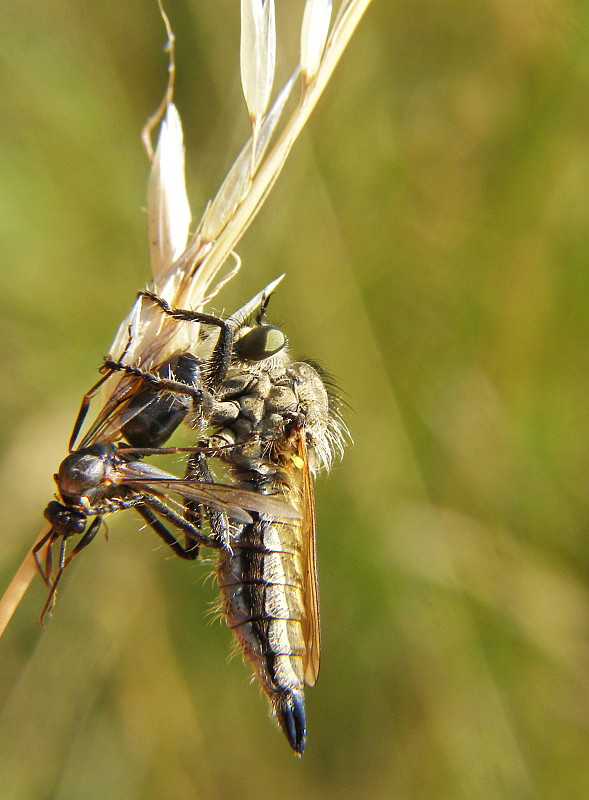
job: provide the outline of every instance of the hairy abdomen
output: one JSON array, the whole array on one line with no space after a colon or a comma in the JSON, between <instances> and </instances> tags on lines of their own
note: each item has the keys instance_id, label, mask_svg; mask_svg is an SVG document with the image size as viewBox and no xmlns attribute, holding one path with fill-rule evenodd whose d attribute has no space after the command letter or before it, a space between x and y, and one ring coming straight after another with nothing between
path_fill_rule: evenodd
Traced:
<instances>
[{"instance_id":1,"label":"hairy abdomen","mask_svg":"<svg viewBox=\"0 0 589 800\"><path fill-rule=\"evenodd\" d=\"M304 748L306 731L303 688L304 682L303 658L305 651L302 622L305 613L302 582L300 527L297 523L285 523L258 518L253 524L246 525L233 545L233 555L223 551L218 568L218 580L222 595L223 609L227 623L234 633L246 658L250 661L292 747L301 754Z\"/></svg>"}]
</instances>

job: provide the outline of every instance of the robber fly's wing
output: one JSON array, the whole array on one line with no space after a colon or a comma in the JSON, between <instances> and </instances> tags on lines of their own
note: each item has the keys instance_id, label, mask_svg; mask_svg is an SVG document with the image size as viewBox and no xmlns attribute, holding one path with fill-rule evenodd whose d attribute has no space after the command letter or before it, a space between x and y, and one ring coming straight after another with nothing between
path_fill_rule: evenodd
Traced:
<instances>
[{"instance_id":1,"label":"robber fly's wing","mask_svg":"<svg viewBox=\"0 0 589 800\"><path fill-rule=\"evenodd\" d=\"M305 429L298 431L297 441L299 459L295 466L302 471L302 488L301 507L302 513L301 532L302 580L305 615L303 622L303 635L306 647L303 662L306 685L313 686L317 679L320 663L320 626L315 527L315 509L313 480L309 467Z\"/></svg>"},{"instance_id":2,"label":"robber fly's wing","mask_svg":"<svg viewBox=\"0 0 589 800\"><path fill-rule=\"evenodd\" d=\"M139 491L151 491L159 495L175 493L186 499L193 500L225 512L236 522L247 524L252 522L251 516L245 512L251 511L268 516L273 519L298 519L301 515L285 499L267 496L229 485L203 482L192 479L180 479L149 464L142 462L130 462L117 467L117 482L127 485Z\"/></svg>"}]
</instances>

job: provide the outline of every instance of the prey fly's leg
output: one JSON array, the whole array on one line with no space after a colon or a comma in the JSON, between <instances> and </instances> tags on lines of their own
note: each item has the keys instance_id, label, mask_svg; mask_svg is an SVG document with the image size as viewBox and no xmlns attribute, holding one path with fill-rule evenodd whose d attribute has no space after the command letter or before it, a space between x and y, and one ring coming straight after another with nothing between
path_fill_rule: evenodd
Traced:
<instances>
[{"instance_id":1,"label":"prey fly's leg","mask_svg":"<svg viewBox=\"0 0 589 800\"><path fill-rule=\"evenodd\" d=\"M52 571L52 562L51 553L52 547L58 536L52 528L32 549L32 554L38 571L48 588L51 588L52 583L50 578ZM42 565L39 558L39 552L45 545L47 543L47 550L45 558L45 566Z\"/></svg>"},{"instance_id":2,"label":"prey fly's leg","mask_svg":"<svg viewBox=\"0 0 589 800\"><path fill-rule=\"evenodd\" d=\"M215 538L223 544L223 549L230 549L231 531L228 515L220 511L209 507L196 501L186 500L185 507L186 519L201 529L205 516ZM189 457L186 473L186 478L195 480L199 482L214 483L215 478L209 467L205 457L201 452L195 452Z\"/></svg>"},{"instance_id":3,"label":"prey fly's leg","mask_svg":"<svg viewBox=\"0 0 589 800\"><path fill-rule=\"evenodd\" d=\"M42 625L45 619L51 612L55 604L57 588L59 582L65 570L73 558L93 540L100 527L102 519L99 515L93 521L78 543L66 558L66 549L67 537L63 536L61 540L58 567L53 581L49 579L50 572L45 575L39 570L50 589L46 602L39 617ZM44 537L38 544L35 549L37 550L48 537ZM57 537L54 531L49 533L53 533L54 541ZM39 563L34 552L36 563L39 568Z\"/></svg>"},{"instance_id":4,"label":"prey fly's leg","mask_svg":"<svg viewBox=\"0 0 589 800\"><path fill-rule=\"evenodd\" d=\"M45 565L45 573L43 577L47 586L50 588L51 584L51 577L53 573L53 545L55 540L50 541L46 550Z\"/></svg>"},{"instance_id":5,"label":"prey fly's leg","mask_svg":"<svg viewBox=\"0 0 589 800\"><path fill-rule=\"evenodd\" d=\"M193 560L197 558L199 554L199 546L194 539L189 538L186 534L187 545L183 546L166 527L165 527L148 506L140 504L135 507L137 511L157 534L172 550L178 557L188 560Z\"/></svg>"},{"instance_id":6,"label":"prey fly's leg","mask_svg":"<svg viewBox=\"0 0 589 800\"><path fill-rule=\"evenodd\" d=\"M42 626L44 624L46 616L50 614L54 606L57 587L63 571L65 558L66 542L66 537L62 537L60 545L58 567L55 578L51 584L49 593L40 615L40 622Z\"/></svg>"},{"instance_id":7,"label":"prey fly's leg","mask_svg":"<svg viewBox=\"0 0 589 800\"><path fill-rule=\"evenodd\" d=\"M100 379L83 397L82 401L70 438L68 446L68 450L70 453L74 452L74 445L86 416L92 399L98 390L102 385L110 376L110 371L107 374L103 375Z\"/></svg>"},{"instance_id":8,"label":"prey fly's leg","mask_svg":"<svg viewBox=\"0 0 589 800\"><path fill-rule=\"evenodd\" d=\"M78 554L89 544L90 544L95 537L99 529L102 522L102 516L96 516L89 527L75 547L73 548L64 565L65 568L74 557Z\"/></svg>"},{"instance_id":9,"label":"prey fly's leg","mask_svg":"<svg viewBox=\"0 0 589 800\"><path fill-rule=\"evenodd\" d=\"M99 370L104 373L99 380L83 397L81 405L70 438L68 445L68 451L72 454L75 450L75 443L87 414L91 402L98 390L108 379L114 370L105 365ZM129 324L127 342L123 351L118 360L122 362L132 342L132 326Z\"/></svg>"},{"instance_id":10,"label":"prey fly's leg","mask_svg":"<svg viewBox=\"0 0 589 800\"><path fill-rule=\"evenodd\" d=\"M146 506L161 516L185 534L186 537L193 540L195 545L201 545L215 549L223 549L225 543L214 536L208 536L198 527L182 517L171 509L154 495L148 494L141 495L141 505ZM193 548L183 548L189 550Z\"/></svg>"}]
</instances>

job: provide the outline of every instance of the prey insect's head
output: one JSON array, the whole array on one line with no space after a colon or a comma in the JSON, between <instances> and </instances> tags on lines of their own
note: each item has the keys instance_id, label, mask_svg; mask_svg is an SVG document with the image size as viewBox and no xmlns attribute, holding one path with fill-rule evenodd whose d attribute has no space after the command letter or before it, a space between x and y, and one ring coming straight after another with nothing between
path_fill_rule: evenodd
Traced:
<instances>
[{"instance_id":1,"label":"prey insect's head","mask_svg":"<svg viewBox=\"0 0 589 800\"><path fill-rule=\"evenodd\" d=\"M64 459L55 478L62 502L52 500L45 509L44 516L58 535L63 537L84 533L88 519L88 511L94 503L103 497L107 488L112 482L111 475L116 460L117 446L109 444L98 444L72 453Z\"/></svg>"},{"instance_id":2,"label":"prey insect's head","mask_svg":"<svg viewBox=\"0 0 589 800\"><path fill-rule=\"evenodd\" d=\"M117 447L111 444L98 444L90 447L73 452L64 459L55 478L60 495L66 505L71 505L83 509L104 496L105 490L112 482L112 474L116 459Z\"/></svg>"},{"instance_id":3,"label":"prey insect's head","mask_svg":"<svg viewBox=\"0 0 589 800\"><path fill-rule=\"evenodd\" d=\"M65 537L83 533L87 524L88 518L84 511L65 505L55 500L49 503L44 512L44 517L51 525L57 535Z\"/></svg>"}]
</instances>

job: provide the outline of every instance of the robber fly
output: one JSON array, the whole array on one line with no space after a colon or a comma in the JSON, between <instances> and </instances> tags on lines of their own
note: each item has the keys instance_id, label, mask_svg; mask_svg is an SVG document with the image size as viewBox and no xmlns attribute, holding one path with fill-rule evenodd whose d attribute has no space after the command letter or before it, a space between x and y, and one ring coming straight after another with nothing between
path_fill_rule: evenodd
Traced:
<instances>
[{"instance_id":1,"label":"robber fly","mask_svg":"<svg viewBox=\"0 0 589 800\"><path fill-rule=\"evenodd\" d=\"M232 353L225 379L215 393L208 421L213 429L202 450L215 455L228 466L238 487L265 497L283 497L300 515L299 519L273 516L262 510L252 510L252 520L241 525L232 538L232 547L220 550L217 572L224 616L269 699L273 711L293 750L302 755L306 737L304 685L314 686L318 674L320 657L320 633L316 564L313 477L320 468L328 467L335 452L341 451L346 430L337 410L338 400L318 366L306 361L293 361L288 353L286 338L280 329L263 321L268 295L264 296L254 320L241 320L233 333ZM187 477L202 479L202 453L193 454L189 462Z\"/></svg>"},{"instance_id":2,"label":"robber fly","mask_svg":"<svg viewBox=\"0 0 589 800\"><path fill-rule=\"evenodd\" d=\"M185 513L188 522L201 532L202 544L221 540L232 545L219 548L217 575L224 615L246 658L251 662L278 721L294 751L301 755L305 747L306 727L304 684L313 686L318 676L320 653L319 611L316 566L313 477L321 468L329 466L335 453L341 453L346 432L330 382L317 365L305 361L295 362L288 354L286 337L280 329L263 321L266 308L276 281L227 320L215 319L218 332L211 357L201 366L199 376L210 395L205 409L201 403L192 427L209 429L209 436L200 440L189 460L185 480L197 490L186 494ZM228 466L238 491L245 493L251 518L244 522L219 504L201 500L196 492L200 486L216 487L209 463L216 458ZM191 312L173 309L153 296L168 317L183 319ZM251 493L273 506L256 508L251 498ZM207 542L202 531L207 523L212 535ZM284 514L280 502L291 511Z\"/></svg>"},{"instance_id":3,"label":"robber fly","mask_svg":"<svg viewBox=\"0 0 589 800\"><path fill-rule=\"evenodd\" d=\"M105 515L133 507L146 522L178 556L187 559L197 558L200 544L217 549L230 548L228 524L208 535L183 514L172 507L171 494L179 495L183 502L205 506L209 518L222 514L234 524L253 522L250 511L288 518L297 514L283 499L263 497L254 492L209 481L196 481L191 477L181 479L143 461L143 457L175 452L179 449L161 447L192 409L192 421L205 419L213 405L213 396L202 386L201 373L205 363L191 352L174 355L154 372L126 363L123 356L116 360L106 357L101 379L84 397L70 440L69 454L61 464L55 477L59 498L49 502L43 514L51 527L32 549L36 564L50 591L41 615L43 620L53 606L56 590L64 570L71 560L95 538ZM213 389L226 377L232 334L230 326L220 318L192 311L172 310L165 300L150 292L141 292L140 296L152 302L173 319L218 326L221 332L206 365L207 385ZM127 380L104 408L77 448L75 442L93 396L101 385L115 373L123 373ZM52 546L60 540L57 570L53 575ZM73 535L82 536L66 557L67 544ZM161 519L185 536L183 545ZM109 436L124 437L123 443L115 444ZM38 554L44 549L46 555L43 565ZM113 433L113 419L117 420Z\"/></svg>"}]
</instances>

